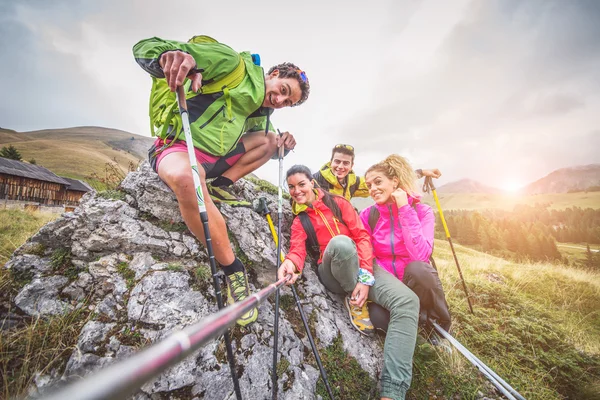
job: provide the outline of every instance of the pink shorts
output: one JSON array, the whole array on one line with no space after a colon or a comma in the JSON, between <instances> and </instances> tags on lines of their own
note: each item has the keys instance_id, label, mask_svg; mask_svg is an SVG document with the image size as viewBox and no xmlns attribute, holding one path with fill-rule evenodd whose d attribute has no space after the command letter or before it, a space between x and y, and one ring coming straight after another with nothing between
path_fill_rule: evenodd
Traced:
<instances>
[{"instance_id":1,"label":"pink shorts","mask_svg":"<svg viewBox=\"0 0 600 400\"><path fill-rule=\"evenodd\" d=\"M224 156L218 156L212 155L195 148L195 152L197 163L203 167L206 173L206 178L214 178L220 176L226 171L242 157L246 150L241 138L236 146L228 153ZM150 149L148 154L150 163L153 169L158 173L158 168L160 163L165 156L171 153L182 152L187 153L187 145L185 141L178 140L174 143L166 148L161 150L165 143L171 143L168 139L166 142L158 138Z\"/></svg>"}]
</instances>

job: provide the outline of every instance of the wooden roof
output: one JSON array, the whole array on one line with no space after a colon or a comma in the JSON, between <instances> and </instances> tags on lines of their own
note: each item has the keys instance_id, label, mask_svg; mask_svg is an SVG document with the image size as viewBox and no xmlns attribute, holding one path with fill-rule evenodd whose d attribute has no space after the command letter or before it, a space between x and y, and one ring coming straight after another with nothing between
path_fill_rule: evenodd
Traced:
<instances>
[{"instance_id":1,"label":"wooden roof","mask_svg":"<svg viewBox=\"0 0 600 400\"><path fill-rule=\"evenodd\" d=\"M70 185L66 180L56 175L52 172L44 167L33 164L26 163L1 157L0 158L0 173L10 175L23 177L33 179L66 185Z\"/></svg>"}]
</instances>

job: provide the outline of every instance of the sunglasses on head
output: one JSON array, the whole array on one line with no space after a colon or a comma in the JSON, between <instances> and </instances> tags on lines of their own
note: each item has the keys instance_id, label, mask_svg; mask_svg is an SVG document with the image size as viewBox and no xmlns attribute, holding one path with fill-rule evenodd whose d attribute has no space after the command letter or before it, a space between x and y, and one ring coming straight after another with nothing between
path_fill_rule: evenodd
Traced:
<instances>
[{"instance_id":1,"label":"sunglasses on head","mask_svg":"<svg viewBox=\"0 0 600 400\"><path fill-rule=\"evenodd\" d=\"M354 147L350 145L344 144L339 144L335 146L334 149L343 148L348 150L354 152Z\"/></svg>"},{"instance_id":2,"label":"sunglasses on head","mask_svg":"<svg viewBox=\"0 0 600 400\"><path fill-rule=\"evenodd\" d=\"M296 70L296 71L300 77L303 82L306 83L307 83L307 79L308 80L305 72L299 69Z\"/></svg>"}]
</instances>

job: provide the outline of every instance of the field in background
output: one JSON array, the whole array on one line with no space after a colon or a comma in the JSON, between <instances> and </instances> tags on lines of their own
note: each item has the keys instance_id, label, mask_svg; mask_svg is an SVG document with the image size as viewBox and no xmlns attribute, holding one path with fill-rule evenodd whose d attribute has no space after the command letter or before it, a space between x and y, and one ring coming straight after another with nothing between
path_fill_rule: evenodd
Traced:
<instances>
[{"instance_id":1,"label":"field in background","mask_svg":"<svg viewBox=\"0 0 600 400\"><path fill-rule=\"evenodd\" d=\"M46 130L20 133L12 131L0 129L0 147L11 145L15 146L22 156L24 162L35 158L36 164L46 168L59 175L79 179L85 178L96 172L101 178L106 164L115 162L126 173L131 163L137 167L138 162L147 157L147 150L153 142L152 138L112 129L96 127L79 127L73 128Z\"/></svg>"},{"instance_id":2,"label":"field in background","mask_svg":"<svg viewBox=\"0 0 600 400\"><path fill-rule=\"evenodd\" d=\"M509 211L513 210L516 205L520 204L533 206L537 204L547 204L549 209L564 209L576 206L582 208L587 208L600 209L600 192L579 192L575 193L557 193L525 196L504 194L464 193L438 193L442 209L444 210L460 210L504 209ZM436 208L435 201L431 195L425 195L422 201Z\"/></svg>"}]
</instances>

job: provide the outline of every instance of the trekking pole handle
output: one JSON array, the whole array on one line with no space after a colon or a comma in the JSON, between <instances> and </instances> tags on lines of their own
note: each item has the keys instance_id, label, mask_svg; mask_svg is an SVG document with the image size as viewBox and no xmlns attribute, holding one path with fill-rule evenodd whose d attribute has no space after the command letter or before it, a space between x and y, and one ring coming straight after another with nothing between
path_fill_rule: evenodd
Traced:
<instances>
[{"instance_id":1,"label":"trekking pole handle","mask_svg":"<svg viewBox=\"0 0 600 400\"><path fill-rule=\"evenodd\" d=\"M177 87L176 92L177 90L177 100L180 113L187 112L187 105L185 93L185 89L184 89L183 85Z\"/></svg>"},{"instance_id":2,"label":"trekking pole handle","mask_svg":"<svg viewBox=\"0 0 600 400\"><path fill-rule=\"evenodd\" d=\"M284 143L281 143L281 145L278 150L278 155L279 159L283 159L284 155L285 148ZM283 136L279 129L277 129L278 134L281 139Z\"/></svg>"}]
</instances>

